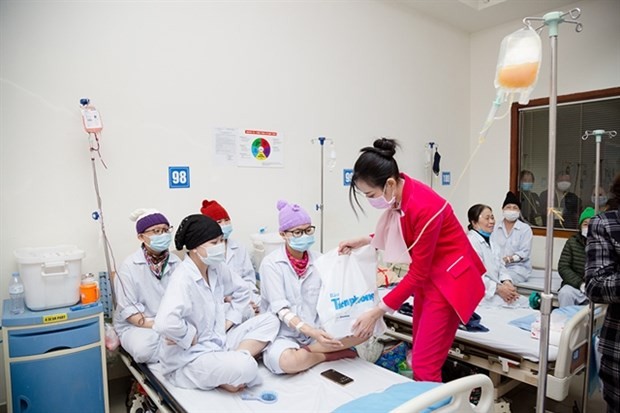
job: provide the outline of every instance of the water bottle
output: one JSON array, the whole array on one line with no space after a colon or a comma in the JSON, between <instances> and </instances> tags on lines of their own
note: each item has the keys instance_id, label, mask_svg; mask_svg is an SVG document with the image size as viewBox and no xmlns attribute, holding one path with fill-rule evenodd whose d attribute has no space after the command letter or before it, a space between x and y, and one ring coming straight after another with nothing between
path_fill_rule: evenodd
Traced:
<instances>
[{"instance_id":1,"label":"water bottle","mask_svg":"<svg viewBox=\"0 0 620 413\"><path fill-rule=\"evenodd\" d=\"M19 314L23 313L25 309L24 298L24 287L22 283L20 278L19 273L15 272L12 275L12 279L9 284L10 306L10 312L13 314Z\"/></svg>"}]
</instances>

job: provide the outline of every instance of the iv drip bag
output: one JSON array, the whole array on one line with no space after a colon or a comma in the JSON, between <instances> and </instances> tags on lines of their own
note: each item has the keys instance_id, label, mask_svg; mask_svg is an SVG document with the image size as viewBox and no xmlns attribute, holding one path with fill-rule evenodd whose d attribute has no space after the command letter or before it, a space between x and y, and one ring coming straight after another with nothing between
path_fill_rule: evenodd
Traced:
<instances>
[{"instance_id":1,"label":"iv drip bag","mask_svg":"<svg viewBox=\"0 0 620 413\"><path fill-rule=\"evenodd\" d=\"M536 84L540 67L542 51L541 50L541 39L534 29L528 26L511 33L502 40L496 71L494 86L505 95L516 93L520 93L519 104L528 104L530 95Z\"/></svg>"}]
</instances>

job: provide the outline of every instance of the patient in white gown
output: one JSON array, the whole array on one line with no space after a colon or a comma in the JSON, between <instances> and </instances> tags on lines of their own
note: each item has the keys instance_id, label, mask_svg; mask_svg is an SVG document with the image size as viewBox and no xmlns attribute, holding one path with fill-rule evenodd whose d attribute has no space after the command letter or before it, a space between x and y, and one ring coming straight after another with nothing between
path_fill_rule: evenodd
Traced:
<instances>
[{"instance_id":1,"label":"patient in white gown","mask_svg":"<svg viewBox=\"0 0 620 413\"><path fill-rule=\"evenodd\" d=\"M476 204L471 207L468 212L468 238L488 271L483 276L483 280L485 287L485 295L480 304L482 306L490 306L495 307L500 306L520 308L519 307L528 307L528 299L518 294L510 276L508 273L500 271L501 266L501 258L499 254L495 249L490 241L491 234L495 225L495 219L491 207L483 204Z\"/></svg>"}]
</instances>

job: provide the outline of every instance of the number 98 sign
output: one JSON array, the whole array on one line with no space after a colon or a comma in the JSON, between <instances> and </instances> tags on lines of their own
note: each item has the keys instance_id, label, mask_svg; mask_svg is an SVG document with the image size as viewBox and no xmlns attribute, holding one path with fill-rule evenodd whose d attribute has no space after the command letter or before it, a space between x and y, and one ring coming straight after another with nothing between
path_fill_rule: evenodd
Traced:
<instances>
[{"instance_id":1,"label":"number 98 sign","mask_svg":"<svg viewBox=\"0 0 620 413\"><path fill-rule=\"evenodd\" d=\"M350 186L352 182L353 170L354 169L343 169L343 185L346 186Z\"/></svg>"},{"instance_id":2,"label":"number 98 sign","mask_svg":"<svg viewBox=\"0 0 620 413\"><path fill-rule=\"evenodd\" d=\"M190 174L189 167L185 166L170 166L168 175L169 181L169 188L190 188Z\"/></svg>"}]
</instances>

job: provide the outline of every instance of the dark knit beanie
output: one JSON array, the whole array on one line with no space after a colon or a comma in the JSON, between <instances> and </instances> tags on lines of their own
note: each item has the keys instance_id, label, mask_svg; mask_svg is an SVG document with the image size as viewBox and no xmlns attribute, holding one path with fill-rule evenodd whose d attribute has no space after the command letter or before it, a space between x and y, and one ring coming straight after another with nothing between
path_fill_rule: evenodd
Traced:
<instances>
[{"instance_id":1,"label":"dark knit beanie","mask_svg":"<svg viewBox=\"0 0 620 413\"><path fill-rule=\"evenodd\" d=\"M175 235L175 245L177 250L182 250L184 246L187 250L191 250L205 243L222 235L222 231L220 225L212 219L202 214L194 214L183 219Z\"/></svg>"},{"instance_id":2,"label":"dark knit beanie","mask_svg":"<svg viewBox=\"0 0 620 413\"><path fill-rule=\"evenodd\" d=\"M502 208L503 209L506 205L510 204L514 204L518 206L520 210L521 209L521 205L520 201L515 194L509 191L508 193L507 191L506 197L503 203Z\"/></svg>"}]
</instances>

